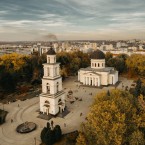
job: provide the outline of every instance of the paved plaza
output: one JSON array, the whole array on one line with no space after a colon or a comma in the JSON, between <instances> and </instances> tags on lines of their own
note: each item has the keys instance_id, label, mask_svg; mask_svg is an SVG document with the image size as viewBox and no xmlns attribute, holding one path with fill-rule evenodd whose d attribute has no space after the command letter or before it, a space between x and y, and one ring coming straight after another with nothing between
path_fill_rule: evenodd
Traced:
<instances>
[{"instance_id":1,"label":"paved plaza","mask_svg":"<svg viewBox=\"0 0 145 145\"><path fill-rule=\"evenodd\" d=\"M40 133L42 129L46 124L48 120L44 120L37 117L39 114L39 97L34 97L34 98L23 101L17 101L13 103L7 104L4 105L5 110L9 112L6 118L6 123L5 123L0 126L0 145L35 145L35 141L36 141L36 145L39 145L41 141L40 138ZM114 86L105 87L101 88L88 87L80 86L80 83L76 81L78 77L71 77L69 78L63 82L63 87L65 92L68 93L69 89L73 91L73 97L79 98L77 100L72 103L67 99L66 105L70 113L68 114L63 118L55 117L48 121L50 122L52 119L55 125L60 125L63 133L67 133L75 130L79 130L80 124L84 121L89 110L89 106L93 103L93 98L95 95L103 90L107 90L114 89ZM26 122L26 121L33 122L37 124L37 129L34 131L30 133L26 134L20 134L16 132L16 129L19 124ZM130 87L133 82L133 80L128 80L124 78L119 78L120 82L121 81L117 88L122 89L122 82L125 89L125 85L126 86ZM1 104L0 103L0 107L2 110L3 106L2 104ZM12 118L13 122L10 122ZM79 100L82 99L82 101Z\"/></svg>"}]
</instances>

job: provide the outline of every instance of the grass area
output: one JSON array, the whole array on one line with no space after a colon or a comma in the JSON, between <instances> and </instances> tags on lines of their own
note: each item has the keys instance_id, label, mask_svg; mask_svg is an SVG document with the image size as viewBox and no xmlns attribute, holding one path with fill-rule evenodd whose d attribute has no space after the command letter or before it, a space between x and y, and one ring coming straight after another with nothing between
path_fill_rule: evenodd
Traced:
<instances>
[{"instance_id":1,"label":"grass area","mask_svg":"<svg viewBox=\"0 0 145 145\"><path fill-rule=\"evenodd\" d=\"M28 99L38 96L41 92L41 86L39 85L35 87L31 87L27 86L22 88L21 86L21 90L18 89L13 93L8 94L4 93L0 93L0 95L3 97L0 97L1 98L0 102L5 103L5 104L9 102L14 102L18 100L23 100L21 101Z\"/></svg>"}]
</instances>

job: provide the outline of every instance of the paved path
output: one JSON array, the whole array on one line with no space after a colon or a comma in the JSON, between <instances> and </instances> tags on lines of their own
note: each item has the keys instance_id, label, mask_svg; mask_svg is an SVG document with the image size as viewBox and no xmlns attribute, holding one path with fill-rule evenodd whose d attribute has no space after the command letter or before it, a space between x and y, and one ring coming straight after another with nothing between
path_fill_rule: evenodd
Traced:
<instances>
[{"instance_id":1,"label":"paved path","mask_svg":"<svg viewBox=\"0 0 145 145\"><path fill-rule=\"evenodd\" d=\"M6 119L6 123L0 126L0 145L35 145L35 141L34 138L36 138L36 145L39 145L41 141L40 140L40 133L42 129L46 124L47 121L39 118L37 118L38 114L39 106L39 99L40 98L36 97L31 99L23 101L19 101L9 104L5 104L4 106L5 110L9 112ZM76 101L72 104L69 102L66 103L67 107L70 112L68 115L63 118L54 118L49 121L53 120L54 124L58 124L61 126L63 133L66 133L79 129L81 123L84 121L87 114L89 110L89 106L92 104L93 98L96 94L102 91L102 89L97 88L83 87L78 87L80 84L77 82L75 82L76 78L69 78L68 80L64 81L63 85L63 89L64 87L66 92L67 92L71 89L73 92L73 96L75 97L82 98L82 101ZM37 124L37 129L34 131L30 133L26 134L20 134L16 132L16 127L20 124L26 122L24 121L28 121L33 122ZM119 79L123 82L124 86L128 86L130 87L133 81L131 80L127 80L123 78ZM115 87L104 87L103 90L106 90L112 89ZM122 83L118 84L118 88L122 89ZM0 104L1 110L2 108L2 104ZM11 124L11 119L13 119L13 121ZM65 122L66 126L65 128L64 124ZM80 116L81 112L83 114ZM92 95L89 94L92 93Z\"/></svg>"}]
</instances>

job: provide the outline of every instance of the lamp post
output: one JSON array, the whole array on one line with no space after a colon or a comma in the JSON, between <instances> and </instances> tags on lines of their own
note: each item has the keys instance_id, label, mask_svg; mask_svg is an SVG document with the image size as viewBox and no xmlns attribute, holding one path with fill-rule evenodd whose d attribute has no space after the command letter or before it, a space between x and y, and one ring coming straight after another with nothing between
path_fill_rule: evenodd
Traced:
<instances>
[{"instance_id":1,"label":"lamp post","mask_svg":"<svg viewBox=\"0 0 145 145\"><path fill-rule=\"evenodd\" d=\"M4 109L4 102L3 104L3 111Z\"/></svg>"},{"instance_id":2,"label":"lamp post","mask_svg":"<svg viewBox=\"0 0 145 145\"><path fill-rule=\"evenodd\" d=\"M34 137L34 139L35 145L36 145L36 137Z\"/></svg>"}]
</instances>

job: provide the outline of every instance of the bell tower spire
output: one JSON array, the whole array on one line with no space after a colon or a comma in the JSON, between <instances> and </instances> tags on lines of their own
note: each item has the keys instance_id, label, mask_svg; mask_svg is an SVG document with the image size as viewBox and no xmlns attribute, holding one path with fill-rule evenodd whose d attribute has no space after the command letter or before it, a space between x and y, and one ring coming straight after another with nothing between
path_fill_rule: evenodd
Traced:
<instances>
[{"instance_id":1,"label":"bell tower spire","mask_svg":"<svg viewBox=\"0 0 145 145\"><path fill-rule=\"evenodd\" d=\"M61 112L64 111L65 105L65 93L62 88L62 76L61 78L59 71L60 65L61 64L56 62L56 54L54 50L51 46L48 52L47 53L47 63L43 64L44 68L43 66L44 71L44 75L42 79L42 93L40 95L40 111L47 114L48 115L49 113L53 115L55 115L61 111Z\"/></svg>"}]
</instances>

